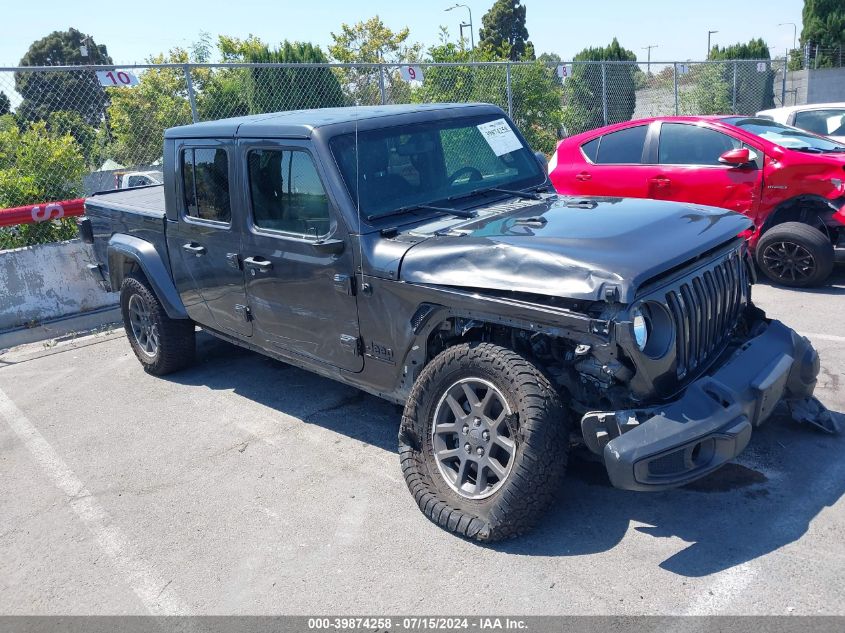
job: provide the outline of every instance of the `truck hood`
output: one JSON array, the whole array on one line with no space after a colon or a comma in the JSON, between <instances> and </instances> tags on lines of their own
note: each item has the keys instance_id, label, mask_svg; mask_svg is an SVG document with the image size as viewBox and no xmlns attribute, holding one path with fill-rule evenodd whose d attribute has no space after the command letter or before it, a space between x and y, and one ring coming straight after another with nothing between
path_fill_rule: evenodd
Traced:
<instances>
[{"instance_id":1,"label":"truck hood","mask_svg":"<svg viewBox=\"0 0 845 633\"><path fill-rule=\"evenodd\" d=\"M490 290L513 291L586 300L602 300L615 289L621 302L630 303L642 284L658 275L732 239L752 225L745 216L724 209L662 201L620 198L575 198L551 196L535 204L455 225L410 247L400 263L399 279L408 282Z\"/></svg>"}]
</instances>

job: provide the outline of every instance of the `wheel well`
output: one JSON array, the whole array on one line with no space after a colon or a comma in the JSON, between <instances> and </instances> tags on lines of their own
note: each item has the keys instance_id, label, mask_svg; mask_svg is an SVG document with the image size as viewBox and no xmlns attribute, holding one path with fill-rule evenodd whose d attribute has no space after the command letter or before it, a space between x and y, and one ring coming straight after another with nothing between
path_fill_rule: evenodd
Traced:
<instances>
[{"instance_id":1,"label":"wheel well","mask_svg":"<svg viewBox=\"0 0 845 633\"><path fill-rule=\"evenodd\" d=\"M133 275L146 281L146 275L141 267L135 259L123 253L116 252L111 255L109 263L109 274L111 286L113 291L119 291L123 281L128 275Z\"/></svg>"},{"instance_id":2,"label":"wheel well","mask_svg":"<svg viewBox=\"0 0 845 633\"><path fill-rule=\"evenodd\" d=\"M761 235L775 226L788 222L799 222L819 229L833 241L831 221L834 210L825 200L816 197L806 196L799 196L783 203L778 207L766 218L761 231Z\"/></svg>"},{"instance_id":3,"label":"wheel well","mask_svg":"<svg viewBox=\"0 0 845 633\"><path fill-rule=\"evenodd\" d=\"M618 359L609 355L610 346L596 346L580 343L576 340L513 325L488 322L469 318L451 316L438 322L426 338L425 356L419 366L418 373L436 356L449 347L468 342L482 342L493 343L514 351L530 361L556 385L561 393L574 408L579 409L582 402L601 402L610 407L611 403L627 395L626 384L633 374L632 369Z\"/></svg>"}]
</instances>

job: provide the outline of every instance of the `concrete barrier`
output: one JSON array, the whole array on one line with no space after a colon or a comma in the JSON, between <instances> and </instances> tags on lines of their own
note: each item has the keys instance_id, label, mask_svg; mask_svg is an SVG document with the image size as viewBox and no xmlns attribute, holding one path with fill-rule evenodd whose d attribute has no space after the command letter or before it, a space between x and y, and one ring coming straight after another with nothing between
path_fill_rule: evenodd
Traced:
<instances>
[{"instance_id":1,"label":"concrete barrier","mask_svg":"<svg viewBox=\"0 0 845 633\"><path fill-rule=\"evenodd\" d=\"M106 293L96 282L86 268L91 259L88 247L78 240L0 251L0 331L26 326L31 326L66 316L93 311L118 304L118 293Z\"/></svg>"}]
</instances>

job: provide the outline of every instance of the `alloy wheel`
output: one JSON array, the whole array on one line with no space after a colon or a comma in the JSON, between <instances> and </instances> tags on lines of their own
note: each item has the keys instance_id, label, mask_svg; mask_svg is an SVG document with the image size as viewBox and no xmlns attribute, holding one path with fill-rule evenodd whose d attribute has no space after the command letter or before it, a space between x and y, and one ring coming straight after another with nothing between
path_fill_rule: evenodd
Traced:
<instances>
[{"instance_id":1,"label":"alloy wheel","mask_svg":"<svg viewBox=\"0 0 845 633\"><path fill-rule=\"evenodd\" d=\"M511 409L501 391L489 381L478 378L465 378L456 382L445 391L435 410L431 436L433 452L439 471L450 488L461 496L470 499L481 499L492 495L505 483L512 469L516 453L516 445L510 419Z\"/></svg>"},{"instance_id":2,"label":"alloy wheel","mask_svg":"<svg viewBox=\"0 0 845 633\"><path fill-rule=\"evenodd\" d=\"M159 345L159 335L157 326L152 319L151 313L145 301L138 294L133 294L130 298L128 304L129 319L133 336L139 347L144 354L151 358L155 357L157 353Z\"/></svg>"},{"instance_id":3,"label":"alloy wheel","mask_svg":"<svg viewBox=\"0 0 845 633\"><path fill-rule=\"evenodd\" d=\"M768 245L762 255L763 263L772 274L779 279L792 282L804 280L812 276L816 270L816 262L814 256L804 247L797 243L786 241L778 241Z\"/></svg>"}]
</instances>

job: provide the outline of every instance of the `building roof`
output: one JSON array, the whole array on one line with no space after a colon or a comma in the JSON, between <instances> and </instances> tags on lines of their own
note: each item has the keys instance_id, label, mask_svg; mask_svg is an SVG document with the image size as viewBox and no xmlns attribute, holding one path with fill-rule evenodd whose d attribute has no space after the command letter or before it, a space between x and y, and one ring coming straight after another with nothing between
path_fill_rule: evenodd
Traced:
<instances>
[{"instance_id":1,"label":"building roof","mask_svg":"<svg viewBox=\"0 0 845 633\"><path fill-rule=\"evenodd\" d=\"M475 114L499 111L498 107L487 104L444 103L440 104L417 104L366 106L357 106L290 111L262 114L203 122L167 129L164 138L218 138L249 137L258 138L281 137L308 138L314 129L327 126L381 118L403 118L416 114L457 109L470 110Z\"/></svg>"}]
</instances>

